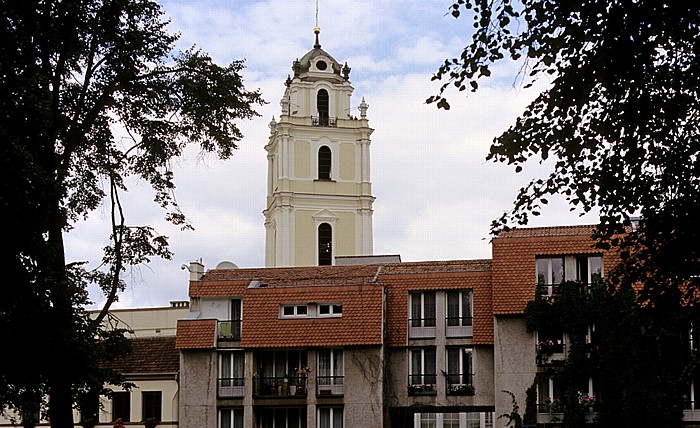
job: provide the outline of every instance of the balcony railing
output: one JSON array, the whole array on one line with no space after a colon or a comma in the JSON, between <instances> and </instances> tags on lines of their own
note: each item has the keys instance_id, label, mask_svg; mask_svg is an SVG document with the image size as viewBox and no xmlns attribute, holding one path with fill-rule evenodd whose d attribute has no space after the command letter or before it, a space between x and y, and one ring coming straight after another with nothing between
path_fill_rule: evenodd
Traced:
<instances>
[{"instance_id":1,"label":"balcony railing","mask_svg":"<svg viewBox=\"0 0 700 428\"><path fill-rule=\"evenodd\" d=\"M409 332L409 338L432 338L436 337L436 318L416 318L408 320Z\"/></svg>"},{"instance_id":2,"label":"balcony railing","mask_svg":"<svg viewBox=\"0 0 700 428\"><path fill-rule=\"evenodd\" d=\"M344 376L317 376L316 380L317 386L317 395L344 395Z\"/></svg>"},{"instance_id":3,"label":"balcony railing","mask_svg":"<svg viewBox=\"0 0 700 428\"><path fill-rule=\"evenodd\" d=\"M218 339L223 340L241 340L241 320L230 320L226 321L218 321Z\"/></svg>"},{"instance_id":4,"label":"balcony railing","mask_svg":"<svg viewBox=\"0 0 700 428\"><path fill-rule=\"evenodd\" d=\"M469 337L473 335L473 330L472 326L473 318L471 317L446 317L446 329L445 333L446 337Z\"/></svg>"},{"instance_id":5,"label":"balcony railing","mask_svg":"<svg viewBox=\"0 0 700 428\"><path fill-rule=\"evenodd\" d=\"M241 397L245 396L245 389L244 378L218 378L218 397L223 398L237 397Z\"/></svg>"},{"instance_id":6,"label":"balcony railing","mask_svg":"<svg viewBox=\"0 0 700 428\"><path fill-rule=\"evenodd\" d=\"M313 126L317 126L336 127L337 125L337 118L333 117L331 117L320 115L322 116L312 116L312 124Z\"/></svg>"},{"instance_id":7,"label":"balcony railing","mask_svg":"<svg viewBox=\"0 0 700 428\"><path fill-rule=\"evenodd\" d=\"M565 345L562 340L544 340L537 343L536 348L536 364L541 365L554 364L555 362L562 361L565 357L565 352L566 350Z\"/></svg>"},{"instance_id":8,"label":"balcony railing","mask_svg":"<svg viewBox=\"0 0 700 428\"><path fill-rule=\"evenodd\" d=\"M408 395L433 395L437 394L436 383L436 375L430 374L419 374L415 375L409 375L408 386Z\"/></svg>"},{"instance_id":9,"label":"balcony railing","mask_svg":"<svg viewBox=\"0 0 700 428\"><path fill-rule=\"evenodd\" d=\"M258 377L254 379L254 396L259 397L305 397L307 394L307 377Z\"/></svg>"},{"instance_id":10,"label":"balcony railing","mask_svg":"<svg viewBox=\"0 0 700 428\"><path fill-rule=\"evenodd\" d=\"M473 374L446 374L447 385L446 386L446 395L475 395L475 389L473 383Z\"/></svg>"}]
</instances>

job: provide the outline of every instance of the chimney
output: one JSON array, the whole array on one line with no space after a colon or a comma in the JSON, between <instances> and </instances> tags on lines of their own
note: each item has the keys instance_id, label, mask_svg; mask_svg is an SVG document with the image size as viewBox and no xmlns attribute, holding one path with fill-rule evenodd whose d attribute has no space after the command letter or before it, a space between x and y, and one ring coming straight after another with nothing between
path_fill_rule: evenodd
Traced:
<instances>
[{"instance_id":1,"label":"chimney","mask_svg":"<svg viewBox=\"0 0 700 428\"><path fill-rule=\"evenodd\" d=\"M190 273L189 281L200 281L204 274L204 266L201 261L194 261L190 262L188 269Z\"/></svg>"}]
</instances>

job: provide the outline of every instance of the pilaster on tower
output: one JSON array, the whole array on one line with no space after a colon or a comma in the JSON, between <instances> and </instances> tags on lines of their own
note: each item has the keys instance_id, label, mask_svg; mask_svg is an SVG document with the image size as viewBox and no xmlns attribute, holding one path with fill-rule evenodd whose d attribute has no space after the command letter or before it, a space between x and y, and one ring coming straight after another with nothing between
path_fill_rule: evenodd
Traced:
<instances>
[{"instance_id":1,"label":"pilaster on tower","mask_svg":"<svg viewBox=\"0 0 700 428\"><path fill-rule=\"evenodd\" d=\"M358 107L360 114L359 118L352 114L351 99L353 91L349 78L351 69L346 63L342 65L322 48L319 40L320 28L314 27L315 42L312 50L292 62L292 73L285 82L285 91L280 102L281 114L277 122L273 119L270 123L271 134L265 148L268 154L268 178L267 207L264 212L266 228L266 267L272 267L334 264L335 256L350 256L373 255L372 227L373 201L370 177L370 137L373 131L369 126L367 116L368 105L363 98Z\"/></svg>"}]
</instances>

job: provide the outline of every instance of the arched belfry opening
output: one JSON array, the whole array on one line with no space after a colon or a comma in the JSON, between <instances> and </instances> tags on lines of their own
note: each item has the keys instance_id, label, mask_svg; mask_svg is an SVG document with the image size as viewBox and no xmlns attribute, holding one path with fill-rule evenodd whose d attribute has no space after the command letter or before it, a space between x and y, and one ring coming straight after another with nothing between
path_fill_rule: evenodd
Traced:
<instances>
[{"instance_id":1,"label":"arched belfry opening","mask_svg":"<svg viewBox=\"0 0 700 428\"><path fill-rule=\"evenodd\" d=\"M332 261L333 257L332 252L332 227L327 223L321 223L318 227L318 262L319 266L328 265L332 265Z\"/></svg>"},{"instance_id":2,"label":"arched belfry opening","mask_svg":"<svg viewBox=\"0 0 700 428\"><path fill-rule=\"evenodd\" d=\"M327 146L323 146L319 148L318 155L318 180L331 180L332 156L331 149Z\"/></svg>"},{"instance_id":3,"label":"arched belfry opening","mask_svg":"<svg viewBox=\"0 0 700 428\"><path fill-rule=\"evenodd\" d=\"M320 89L317 94L317 106L319 122L319 126L329 126L329 96L328 92L324 89Z\"/></svg>"}]
</instances>

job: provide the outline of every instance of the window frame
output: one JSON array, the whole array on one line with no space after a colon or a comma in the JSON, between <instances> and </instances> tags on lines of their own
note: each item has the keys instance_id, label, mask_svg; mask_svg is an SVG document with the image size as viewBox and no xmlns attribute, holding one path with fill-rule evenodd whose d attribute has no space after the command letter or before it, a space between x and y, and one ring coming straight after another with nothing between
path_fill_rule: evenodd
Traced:
<instances>
[{"instance_id":1,"label":"window frame","mask_svg":"<svg viewBox=\"0 0 700 428\"><path fill-rule=\"evenodd\" d=\"M344 408L341 406L319 406L317 412L317 428L343 428L344 424ZM328 411L328 423L324 425L323 422L323 412ZM338 422L336 419L336 412L340 412L340 419Z\"/></svg>"},{"instance_id":2,"label":"window frame","mask_svg":"<svg viewBox=\"0 0 700 428\"><path fill-rule=\"evenodd\" d=\"M309 305L305 303L304 304L298 303L299 304L294 304L288 303L290 304L284 304L280 305L279 316L281 319L298 318L305 318L309 317ZM288 308L292 308L292 313L290 314L285 313L285 309L290 309ZM304 308L304 310L300 312L300 308Z\"/></svg>"},{"instance_id":3,"label":"window frame","mask_svg":"<svg viewBox=\"0 0 700 428\"><path fill-rule=\"evenodd\" d=\"M158 390L159 391L142 391L141 396L141 409L142 421L146 421L149 419L154 419L158 422L162 422L163 400L162 391Z\"/></svg>"},{"instance_id":4,"label":"window frame","mask_svg":"<svg viewBox=\"0 0 700 428\"><path fill-rule=\"evenodd\" d=\"M318 148L317 155L317 180L325 180L329 181L332 180L332 167L333 161L332 159L333 155L332 151L330 147L326 145L323 145Z\"/></svg>"},{"instance_id":5,"label":"window frame","mask_svg":"<svg viewBox=\"0 0 700 428\"><path fill-rule=\"evenodd\" d=\"M117 421L115 420L120 419L124 422L131 422L131 393L128 391L113 391L111 397L111 401L112 421Z\"/></svg>"},{"instance_id":6,"label":"window frame","mask_svg":"<svg viewBox=\"0 0 700 428\"><path fill-rule=\"evenodd\" d=\"M474 380L475 371L474 366L474 355L473 348L461 346L451 346L445 348L445 374L447 385L447 392L456 395L460 394L465 395L469 395L473 394ZM450 368L455 352L457 357L457 373L452 373ZM458 382L454 383L455 378ZM454 385L460 387L451 387Z\"/></svg>"},{"instance_id":7,"label":"window frame","mask_svg":"<svg viewBox=\"0 0 700 428\"><path fill-rule=\"evenodd\" d=\"M329 303L323 302L325 303L317 303L317 317L342 317L342 306L343 306L342 302L335 302ZM322 308L326 307L328 308L328 313L322 313Z\"/></svg>"}]
</instances>

